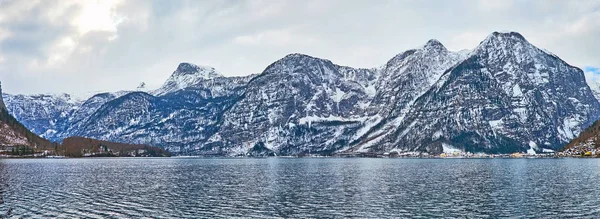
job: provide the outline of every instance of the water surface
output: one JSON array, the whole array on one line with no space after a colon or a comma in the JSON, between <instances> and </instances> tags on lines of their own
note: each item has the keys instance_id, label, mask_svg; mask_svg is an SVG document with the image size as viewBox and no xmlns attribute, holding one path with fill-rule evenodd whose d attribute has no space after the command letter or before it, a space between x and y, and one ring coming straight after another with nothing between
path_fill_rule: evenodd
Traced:
<instances>
[{"instance_id":1,"label":"water surface","mask_svg":"<svg viewBox=\"0 0 600 219\"><path fill-rule=\"evenodd\" d=\"M510 216L541 217L597 217L600 213L600 191L597 185L600 180L600 159L352 159L316 158L294 159L277 158L261 159L156 159L113 158L107 159L22 159L0 160L0 217L88 217L92 218L121 217L258 217L262 218L317 217L359 217L363 218L384 217L499 217Z\"/></svg>"}]
</instances>

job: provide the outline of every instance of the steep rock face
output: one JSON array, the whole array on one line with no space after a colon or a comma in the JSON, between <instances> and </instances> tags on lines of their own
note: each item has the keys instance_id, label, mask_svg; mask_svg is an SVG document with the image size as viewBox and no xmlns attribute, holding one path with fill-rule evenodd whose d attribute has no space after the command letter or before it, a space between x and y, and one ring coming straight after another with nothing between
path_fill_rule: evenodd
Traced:
<instances>
[{"instance_id":1,"label":"steep rock face","mask_svg":"<svg viewBox=\"0 0 600 219\"><path fill-rule=\"evenodd\" d=\"M3 148L5 146L28 146L34 148L49 148L53 145L48 141L38 136L29 130L12 116L11 116L7 110L8 109L4 104L4 100L2 96L0 96L0 148ZM0 86L0 93L2 93L2 90Z\"/></svg>"},{"instance_id":2,"label":"steep rock face","mask_svg":"<svg viewBox=\"0 0 600 219\"><path fill-rule=\"evenodd\" d=\"M107 93L103 93L97 94L91 97L81 104L77 109L70 113L68 119L64 122L69 125L64 129L58 131L52 136L48 138L55 141L60 141L65 138L73 136L82 129L84 125L98 109L108 102L127 94L131 93L133 91L118 91L120 92Z\"/></svg>"},{"instance_id":3,"label":"steep rock face","mask_svg":"<svg viewBox=\"0 0 600 219\"><path fill-rule=\"evenodd\" d=\"M386 63L382 71L378 86L378 91L372 104L374 108L372 112L385 117L394 117L401 116L411 106L414 101L431 87L440 77L446 70L455 65L464 58L464 54L448 51L438 40L430 40L422 47L417 49L409 50L396 56Z\"/></svg>"},{"instance_id":4,"label":"steep rock face","mask_svg":"<svg viewBox=\"0 0 600 219\"><path fill-rule=\"evenodd\" d=\"M261 145L270 150L277 151L284 154L292 154L325 151L334 151L347 144L345 140L349 135L350 130L357 129L361 121L365 120L366 111L374 94L374 88L377 77L375 70L363 69L355 69L336 65L327 60L320 59L300 54L291 54L272 64L260 75L250 81L242 98L223 115L223 120L218 133L211 137L205 147L227 153L242 154L250 148Z\"/></svg>"},{"instance_id":5,"label":"steep rock face","mask_svg":"<svg viewBox=\"0 0 600 219\"><path fill-rule=\"evenodd\" d=\"M438 40L429 40L424 46L401 53L392 58L381 70L381 74L377 88L377 92L371 104L370 109L371 117L362 129L352 138L351 147L347 152L355 152L368 151L372 144L377 142L376 138L381 138L393 132L404 119L406 115L417 99L430 89L432 85L438 81L444 72L466 58L466 54L448 51Z\"/></svg>"},{"instance_id":6,"label":"steep rock face","mask_svg":"<svg viewBox=\"0 0 600 219\"><path fill-rule=\"evenodd\" d=\"M39 94L41 95L20 95L2 94L7 104L7 110L19 121L25 125L34 132L46 138L53 138L56 133L64 129L68 126L67 121L71 113L77 109L81 101L67 94L53 95Z\"/></svg>"},{"instance_id":7,"label":"steep rock face","mask_svg":"<svg viewBox=\"0 0 600 219\"><path fill-rule=\"evenodd\" d=\"M67 94L52 95L48 94L22 95L15 95L3 93L9 112L13 116L27 127L37 134L52 141L60 142L64 138L70 136L69 133L80 128L81 123L83 122L101 106L107 102L130 92L131 91L121 91L112 93L103 93L95 95L85 101Z\"/></svg>"},{"instance_id":8,"label":"steep rock face","mask_svg":"<svg viewBox=\"0 0 600 219\"><path fill-rule=\"evenodd\" d=\"M0 84L0 110L7 110L7 108L4 101L3 93L1 87L1 82Z\"/></svg>"},{"instance_id":9,"label":"steep rock face","mask_svg":"<svg viewBox=\"0 0 600 219\"><path fill-rule=\"evenodd\" d=\"M569 65L555 56L547 53L531 45L518 33L501 33L495 32L486 39L470 54L468 58L446 72L431 89L417 100L413 107L394 132L384 136L370 149L377 151L397 149L403 151L427 151L440 154L444 147L454 147L468 151L479 152L505 153L533 149L540 152L542 148L557 149L565 144L598 117L600 107L586 83L582 70Z\"/></svg>"}]
</instances>

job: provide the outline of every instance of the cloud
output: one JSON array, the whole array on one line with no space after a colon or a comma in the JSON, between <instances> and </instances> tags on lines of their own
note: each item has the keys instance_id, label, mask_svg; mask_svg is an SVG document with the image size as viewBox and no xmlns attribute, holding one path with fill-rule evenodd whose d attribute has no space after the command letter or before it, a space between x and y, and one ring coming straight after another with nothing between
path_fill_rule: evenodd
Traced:
<instances>
[{"instance_id":1,"label":"cloud","mask_svg":"<svg viewBox=\"0 0 600 219\"><path fill-rule=\"evenodd\" d=\"M504 0L500 1L494 0L482 0L477 2L480 9L488 11L495 10L503 10L510 9L513 4L513 1L511 0Z\"/></svg>"},{"instance_id":2,"label":"cloud","mask_svg":"<svg viewBox=\"0 0 600 219\"><path fill-rule=\"evenodd\" d=\"M261 72L266 66L290 53L303 53L332 60L338 64L359 67L375 67L383 64L396 54L421 45L431 38L438 39L451 50L472 49L491 32L498 30L512 30L521 32L529 41L556 54L571 64L578 66L600 66L600 45L597 41L600 31L600 1L525 1L517 0L503 1L475 0L439 1L434 2L386 0L377 1L355 0L344 1L336 0L325 1L317 0L298 1L290 0L209 0L205 1L179 0L168 1L130 0L49 1L37 0L24 1L0 0L0 77L5 91L15 93L35 93L58 92L83 93L87 91L133 89L143 81L150 87L160 86L181 61L213 66L226 75L244 75ZM596 75L586 70L586 76Z\"/></svg>"},{"instance_id":3,"label":"cloud","mask_svg":"<svg viewBox=\"0 0 600 219\"><path fill-rule=\"evenodd\" d=\"M586 80L591 86L598 87L600 84L600 68L590 66L586 66L584 69L584 73L586 78Z\"/></svg>"},{"instance_id":4,"label":"cloud","mask_svg":"<svg viewBox=\"0 0 600 219\"><path fill-rule=\"evenodd\" d=\"M314 38L315 37L305 35L297 31L289 29L279 29L277 30L269 30L258 33L246 35L238 36L233 39L233 42L240 45L249 46L256 46L260 45L265 46L276 46L280 47L301 45L299 46L308 46L315 45L319 43L318 39Z\"/></svg>"},{"instance_id":5,"label":"cloud","mask_svg":"<svg viewBox=\"0 0 600 219\"><path fill-rule=\"evenodd\" d=\"M587 66L584 68L586 72L591 72L596 74L600 74L600 68L597 67Z\"/></svg>"}]
</instances>

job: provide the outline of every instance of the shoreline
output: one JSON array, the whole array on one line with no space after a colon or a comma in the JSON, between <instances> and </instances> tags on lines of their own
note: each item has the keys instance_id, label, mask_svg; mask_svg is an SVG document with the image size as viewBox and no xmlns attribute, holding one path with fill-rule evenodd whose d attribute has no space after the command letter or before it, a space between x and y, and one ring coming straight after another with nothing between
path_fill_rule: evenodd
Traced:
<instances>
[{"instance_id":1,"label":"shoreline","mask_svg":"<svg viewBox=\"0 0 600 219\"><path fill-rule=\"evenodd\" d=\"M147 158L156 159L266 159L270 158L283 159L302 159L306 158L311 159L360 159L558 159L565 158L588 159L600 158L600 157L586 156L549 156L513 157L509 156L487 157L451 157L429 156L418 156L410 157L412 156L400 157L361 157L357 156L353 157L345 156L275 156L263 157L241 156L236 156L232 157L228 156L182 156L160 157L12 157L0 156L0 160L5 159L59 159L110 159L114 158L137 159L149 159Z\"/></svg>"}]
</instances>

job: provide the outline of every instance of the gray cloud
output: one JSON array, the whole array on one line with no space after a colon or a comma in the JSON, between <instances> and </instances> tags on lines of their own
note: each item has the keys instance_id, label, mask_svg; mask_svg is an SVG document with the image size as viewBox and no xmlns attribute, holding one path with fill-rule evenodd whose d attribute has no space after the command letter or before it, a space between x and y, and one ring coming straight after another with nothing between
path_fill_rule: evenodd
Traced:
<instances>
[{"instance_id":1,"label":"gray cloud","mask_svg":"<svg viewBox=\"0 0 600 219\"><path fill-rule=\"evenodd\" d=\"M600 66L600 44L596 42L600 33L600 1L361 1L321 0L299 1L288 0L206 1L46 1L0 1L0 77L5 91L13 93L82 93L90 91L132 89L143 81L152 87L158 87L170 74L180 61L213 66L226 75L244 75L260 72L272 62L290 53L298 52L329 59L338 64L360 67L375 67L383 64L396 54L421 45L431 38L437 38L451 50L472 49L491 32L498 30L519 31L531 42L554 53L575 66ZM593 81L598 77L587 77Z\"/></svg>"}]
</instances>

